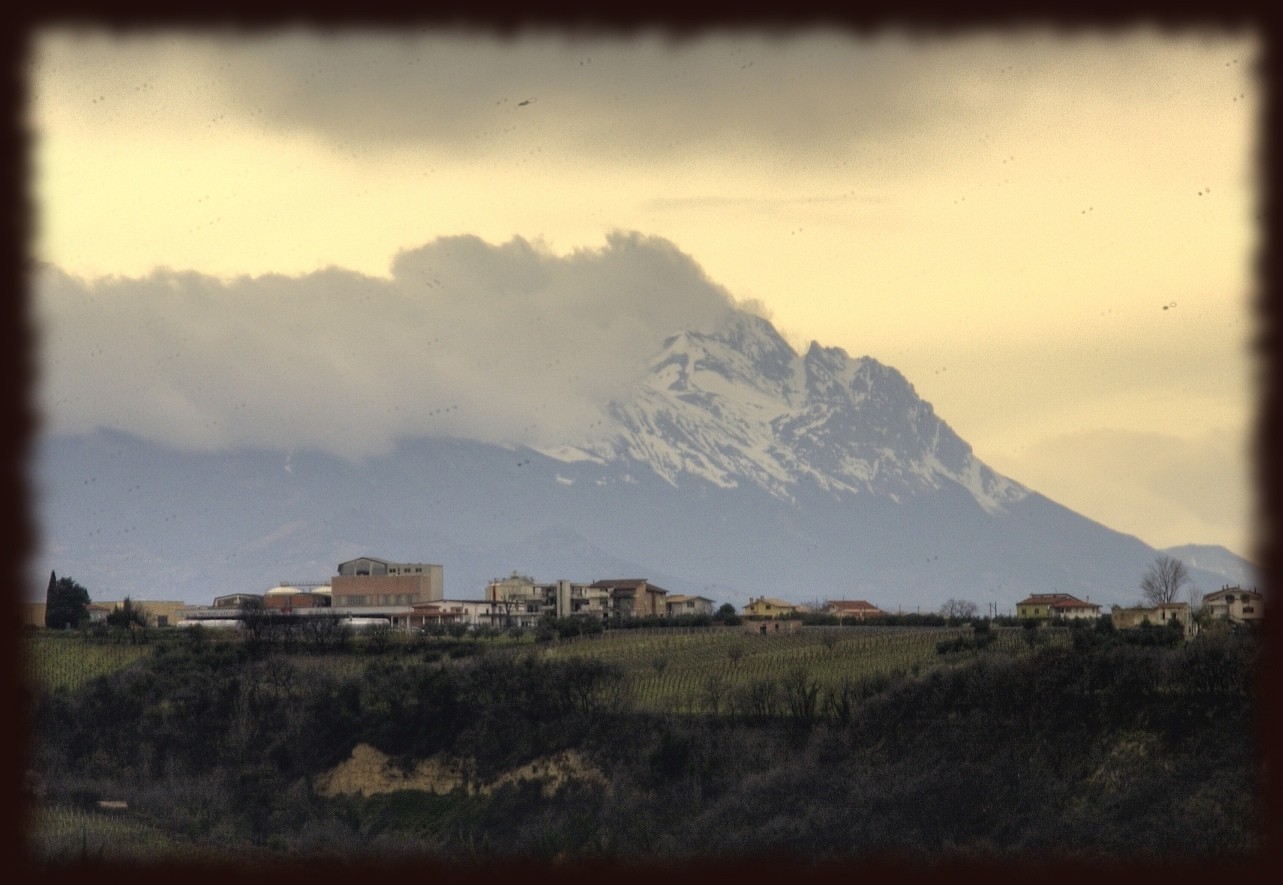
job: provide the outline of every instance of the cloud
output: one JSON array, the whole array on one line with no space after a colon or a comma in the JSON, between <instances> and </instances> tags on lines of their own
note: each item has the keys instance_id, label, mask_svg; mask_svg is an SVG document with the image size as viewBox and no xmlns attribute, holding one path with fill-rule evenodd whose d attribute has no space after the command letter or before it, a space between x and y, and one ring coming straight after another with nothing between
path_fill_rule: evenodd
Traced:
<instances>
[{"instance_id":1,"label":"cloud","mask_svg":"<svg viewBox=\"0 0 1283 885\"><path fill-rule=\"evenodd\" d=\"M577 438L610 399L626 393L664 338L682 329L716 330L736 308L729 294L709 280L694 261L665 240L617 231L601 247L559 256L520 238L495 246L471 236L443 238L396 256L390 280L333 269L296 277L274 275L223 280L199 274L159 270L144 278L79 279L50 266L40 270L34 288L41 347L40 400L48 432L73 433L109 426L182 448L207 451L249 446L285 450L313 448L355 458L388 450L399 437L458 436L509 444L548 445Z\"/></svg>"},{"instance_id":2,"label":"cloud","mask_svg":"<svg viewBox=\"0 0 1283 885\"><path fill-rule=\"evenodd\" d=\"M184 112L201 131L234 118L276 132L309 137L346 152L410 145L472 155L535 143L612 162L639 164L690 154L767 153L827 165L840 160L870 161L885 176L885 159L907 154L929 164L966 147L956 143L958 133L982 120L1042 112L1049 102L1065 104L1065 83L1113 108L1178 93L1190 66L1173 61L1174 52L1206 67L1205 47L1144 31L1076 40L1049 31L940 37L887 32L871 39L822 28L788 34L716 33L678 41L657 33L618 38L557 33L528 33L514 39L463 30L343 31L331 33L294 29L253 36L205 34L114 35L50 30L37 44L37 97L56 94L86 115L116 115L123 126ZM1072 102L1056 111L1076 119L1083 108ZM1241 66L1205 73L1238 77Z\"/></svg>"}]
</instances>

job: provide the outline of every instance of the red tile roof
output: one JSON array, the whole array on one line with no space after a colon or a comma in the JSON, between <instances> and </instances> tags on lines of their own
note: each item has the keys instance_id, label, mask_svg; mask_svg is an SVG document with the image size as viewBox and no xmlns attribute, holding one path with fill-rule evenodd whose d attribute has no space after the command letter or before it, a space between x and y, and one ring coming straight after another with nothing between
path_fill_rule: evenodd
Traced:
<instances>
[{"instance_id":1,"label":"red tile roof","mask_svg":"<svg viewBox=\"0 0 1283 885\"><path fill-rule=\"evenodd\" d=\"M648 582L648 579L604 579L595 582L588 586L592 589L604 589L614 591L635 591L644 586L648 592L668 594L666 590Z\"/></svg>"},{"instance_id":2,"label":"red tile roof","mask_svg":"<svg viewBox=\"0 0 1283 885\"><path fill-rule=\"evenodd\" d=\"M1099 609L1099 605L1081 600L1068 594L1054 593L1052 594L1034 594L1017 603L1017 605L1047 605L1055 607L1090 607Z\"/></svg>"},{"instance_id":3,"label":"red tile roof","mask_svg":"<svg viewBox=\"0 0 1283 885\"><path fill-rule=\"evenodd\" d=\"M832 600L827 602L825 608L832 610L847 612L862 612L869 613L882 611L869 602L862 600Z\"/></svg>"}]
</instances>

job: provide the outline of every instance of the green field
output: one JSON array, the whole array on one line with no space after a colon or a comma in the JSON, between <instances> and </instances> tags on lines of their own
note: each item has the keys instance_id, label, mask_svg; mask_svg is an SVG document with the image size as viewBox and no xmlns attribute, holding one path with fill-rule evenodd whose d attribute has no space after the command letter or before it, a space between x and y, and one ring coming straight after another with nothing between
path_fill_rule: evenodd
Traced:
<instances>
[{"instance_id":1,"label":"green field","mask_svg":"<svg viewBox=\"0 0 1283 885\"><path fill-rule=\"evenodd\" d=\"M61 863L95 861L151 861L161 857L179 859L184 855L185 846L153 825L134 819L127 814L99 813L64 807L41 809L30 821L30 849L35 859Z\"/></svg>"},{"instance_id":2,"label":"green field","mask_svg":"<svg viewBox=\"0 0 1283 885\"><path fill-rule=\"evenodd\" d=\"M487 654L510 655L535 654L546 659L591 658L617 666L623 671L637 708L654 712L695 713L708 711L717 698L802 671L824 691L872 677L918 674L976 654L938 654L939 642L971 634L971 627L806 627L795 632L760 634L732 629L653 629L615 630L593 636L544 643L476 640ZM29 684L46 691L74 690L94 678L124 668L151 652L157 643L136 645L84 640L78 635L48 632L26 638L24 667ZM357 652L317 655L297 650L287 657L304 672L323 671L339 678L358 677L369 663L387 655L403 655L419 648L431 650L436 643L394 637L383 656ZM984 654L1022 654L1029 650L1021 629L995 628L995 639ZM1043 644L1069 644L1064 630L1041 630Z\"/></svg>"},{"instance_id":3,"label":"green field","mask_svg":"<svg viewBox=\"0 0 1283 885\"><path fill-rule=\"evenodd\" d=\"M23 670L28 684L42 691L74 690L97 676L105 675L124 668L151 652L152 646L113 642L85 641L80 634L51 631L43 631L24 639Z\"/></svg>"},{"instance_id":4,"label":"green field","mask_svg":"<svg viewBox=\"0 0 1283 885\"><path fill-rule=\"evenodd\" d=\"M613 663L624 671L639 709L661 712L708 712L712 706L710 693L726 697L757 684L781 680L801 668L822 690L876 676L913 675L960 660L959 654L938 654L937 644L952 637L972 635L970 627L860 627L808 627L792 633L762 635L734 630L626 630L540 646L537 654L557 660L577 656ZM999 629L986 654L1021 654L1029 649L1020 629ZM1043 631L1043 636L1049 644L1069 644L1065 631Z\"/></svg>"}]
</instances>

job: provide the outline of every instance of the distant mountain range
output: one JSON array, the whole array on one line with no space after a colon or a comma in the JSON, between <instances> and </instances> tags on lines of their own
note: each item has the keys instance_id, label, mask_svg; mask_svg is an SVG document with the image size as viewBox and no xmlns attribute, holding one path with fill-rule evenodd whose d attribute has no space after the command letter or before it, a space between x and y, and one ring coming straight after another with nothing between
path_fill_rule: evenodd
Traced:
<instances>
[{"instance_id":1,"label":"distant mountain range","mask_svg":"<svg viewBox=\"0 0 1283 885\"><path fill-rule=\"evenodd\" d=\"M630 397L612 402L594 425L540 450L457 439L407 439L392 454L357 463L315 452L183 453L115 431L37 440L35 474L42 549L32 564L32 598L42 592L50 568L81 581L96 598L180 599L200 603L233 591L261 592L281 581L325 580L342 560L361 555L442 563L447 597L476 598L488 580L518 571L542 580L644 577L668 589L743 605L750 596L769 595L797 601L861 597L887 610L933 611L948 597L964 598L1005 611L1030 592L1067 592L1106 605L1138 602L1140 578L1159 551L1069 510L988 468L894 368L816 344L798 355L766 320L739 312L717 333L685 332L667 340ZM1172 548L1205 593L1227 583L1256 585L1253 566L1222 547Z\"/></svg>"}]
</instances>

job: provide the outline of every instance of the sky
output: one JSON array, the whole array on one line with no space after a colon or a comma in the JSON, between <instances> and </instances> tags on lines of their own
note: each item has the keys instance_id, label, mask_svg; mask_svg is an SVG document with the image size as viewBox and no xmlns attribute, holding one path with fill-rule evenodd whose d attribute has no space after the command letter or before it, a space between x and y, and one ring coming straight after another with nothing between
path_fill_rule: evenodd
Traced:
<instances>
[{"instance_id":1,"label":"sky","mask_svg":"<svg viewBox=\"0 0 1283 885\"><path fill-rule=\"evenodd\" d=\"M26 61L34 220L32 285L43 433L77 433L110 426L184 449L321 449L359 460L414 435L460 435L513 445L562 443L636 380L664 338L684 329L714 330L736 308L767 317L799 352L813 340L896 367L989 466L1087 516L1157 547L1206 542L1253 554L1254 304L1257 294L1261 37L1249 31L983 31L931 36L893 29L862 37L834 30L709 32L677 41L659 31L616 37L533 30L507 39L476 30L313 31L303 27L275 32L40 30Z\"/></svg>"}]
</instances>

